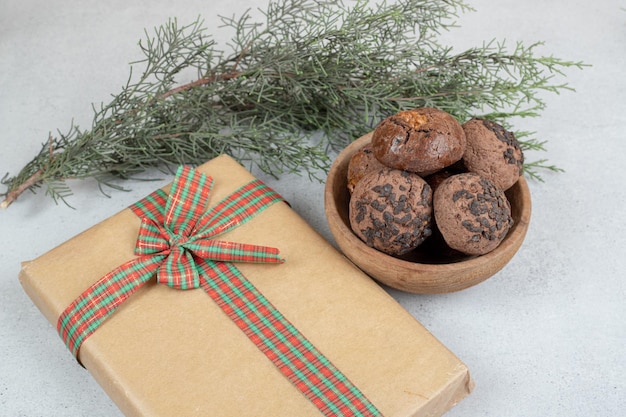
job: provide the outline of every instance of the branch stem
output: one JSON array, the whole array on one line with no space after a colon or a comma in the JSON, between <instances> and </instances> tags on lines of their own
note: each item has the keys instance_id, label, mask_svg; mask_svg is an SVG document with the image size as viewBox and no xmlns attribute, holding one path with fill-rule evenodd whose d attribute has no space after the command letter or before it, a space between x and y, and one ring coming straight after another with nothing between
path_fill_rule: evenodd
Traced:
<instances>
[{"instance_id":1,"label":"branch stem","mask_svg":"<svg viewBox=\"0 0 626 417\"><path fill-rule=\"evenodd\" d=\"M5 209L9 207L23 192L39 183L42 179L43 171L41 168L28 178L28 179L15 189L7 193L5 198L0 204L0 209Z\"/></svg>"}]
</instances>

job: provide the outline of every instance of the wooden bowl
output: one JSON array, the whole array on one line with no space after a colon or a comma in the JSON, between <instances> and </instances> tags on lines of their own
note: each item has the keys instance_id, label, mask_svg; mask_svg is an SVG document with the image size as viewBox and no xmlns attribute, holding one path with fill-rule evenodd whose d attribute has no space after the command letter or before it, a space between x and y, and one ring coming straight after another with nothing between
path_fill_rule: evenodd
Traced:
<instances>
[{"instance_id":1,"label":"wooden bowl","mask_svg":"<svg viewBox=\"0 0 626 417\"><path fill-rule=\"evenodd\" d=\"M492 276L507 264L522 244L529 224L531 212L531 197L526 180L523 176L505 193L511 204L514 224L501 244L490 253L479 256L467 256L451 250L440 243L434 235L429 238L411 255L400 258L385 254L368 246L352 232L349 219L349 193L347 189L347 172L349 162L353 154L371 141L371 133L354 141L341 152L331 166L325 187L325 211L330 230L338 246L348 258L362 270L377 281L390 287L408 292L425 294L446 293L462 290L477 284Z\"/></svg>"}]
</instances>

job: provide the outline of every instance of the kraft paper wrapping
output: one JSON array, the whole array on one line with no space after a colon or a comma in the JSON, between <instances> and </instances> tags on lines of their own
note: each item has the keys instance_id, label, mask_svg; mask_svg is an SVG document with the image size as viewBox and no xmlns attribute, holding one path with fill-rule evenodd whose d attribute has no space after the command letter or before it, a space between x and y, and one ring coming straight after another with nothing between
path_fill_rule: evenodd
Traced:
<instances>
[{"instance_id":1,"label":"kraft paper wrapping","mask_svg":"<svg viewBox=\"0 0 626 417\"><path fill-rule=\"evenodd\" d=\"M279 265L238 264L238 268L268 299L388 417L439 416L469 393L473 386L467 367L382 289L319 235L286 204L276 203L246 223L225 234L222 239L279 248L286 263ZM127 416L255 416L302 416L320 417L320 413L274 366L201 289L183 291L150 283L129 299L81 346L80 361ZM47 319L54 325L62 311L90 285L111 270L132 258L140 221L128 208L24 265L19 279L25 290ZM214 204L255 177L229 157L221 155L197 169L215 179L210 202Z\"/></svg>"}]
</instances>

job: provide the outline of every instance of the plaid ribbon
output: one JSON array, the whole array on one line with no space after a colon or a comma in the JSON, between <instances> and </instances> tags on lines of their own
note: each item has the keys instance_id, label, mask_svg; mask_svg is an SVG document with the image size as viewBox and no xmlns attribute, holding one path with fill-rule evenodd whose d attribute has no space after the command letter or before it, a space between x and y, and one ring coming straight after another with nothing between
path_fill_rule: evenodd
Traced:
<instances>
[{"instance_id":1,"label":"plaid ribbon","mask_svg":"<svg viewBox=\"0 0 626 417\"><path fill-rule=\"evenodd\" d=\"M273 306L235 266L234 262L283 263L276 248L217 240L214 238L243 223L282 198L259 180L253 180L225 198L209 211L205 212L213 182L210 178L188 167L180 167L168 195L160 189L130 207L142 221L135 249L137 257L112 270L80 295L60 316L57 325L58 332L71 352L76 356L81 345L121 304L156 275L157 282L179 290L202 288L292 384L326 416L345 416L364 417L381 415L374 405L319 351Z\"/></svg>"}]
</instances>

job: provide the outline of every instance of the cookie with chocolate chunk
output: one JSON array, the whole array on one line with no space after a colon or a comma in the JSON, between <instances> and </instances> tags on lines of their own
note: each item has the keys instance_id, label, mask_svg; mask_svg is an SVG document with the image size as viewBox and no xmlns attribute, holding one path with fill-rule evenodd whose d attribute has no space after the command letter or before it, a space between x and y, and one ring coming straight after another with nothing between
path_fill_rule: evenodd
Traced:
<instances>
[{"instance_id":1,"label":"cookie with chocolate chunk","mask_svg":"<svg viewBox=\"0 0 626 417\"><path fill-rule=\"evenodd\" d=\"M473 118L462 125L466 136L466 147L463 157L463 161L468 171L477 173L491 181L502 190L506 190L517 182L522 172L524 158L522 150L514 134L495 122L483 119Z\"/></svg>"},{"instance_id":2,"label":"cookie with chocolate chunk","mask_svg":"<svg viewBox=\"0 0 626 417\"><path fill-rule=\"evenodd\" d=\"M434 217L438 228L446 242L450 247L464 253L472 255L482 255L494 250L503 240L513 224L510 204L502 190L494 185L491 181L475 173L464 173L452 176L439 185L434 193L433 202Z\"/></svg>"},{"instance_id":3,"label":"cookie with chocolate chunk","mask_svg":"<svg viewBox=\"0 0 626 417\"><path fill-rule=\"evenodd\" d=\"M373 153L372 144L368 143L351 157L348 167L347 180L347 187L350 193L352 193L356 185L361 179L365 175L370 172L384 168L385 166L377 160Z\"/></svg>"},{"instance_id":4,"label":"cookie with chocolate chunk","mask_svg":"<svg viewBox=\"0 0 626 417\"><path fill-rule=\"evenodd\" d=\"M387 166L398 169L411 171L423 176L431 174L456 162L461 159L464 153L466 144L465 134L461 125L453 116L444 111L433 108L417 108L392 115L379 123L373 132L372 143L375 156L382 163Z\"/></svg>"},{"instance_id":5,"label":"cookie with chocolate chunk","mask_svg":"<svg viewBox=\"0 0 626 417\"><path fill-rule=\"evenodd\" d=\"M415 249L431 234L432 198L432 192L430 186L418 175L405 171L387 168L367 173L356 185L352 194L349 206L350 224L355 234L369 246L391 255L400 255Z\"/></svg>"}]
</instances>

